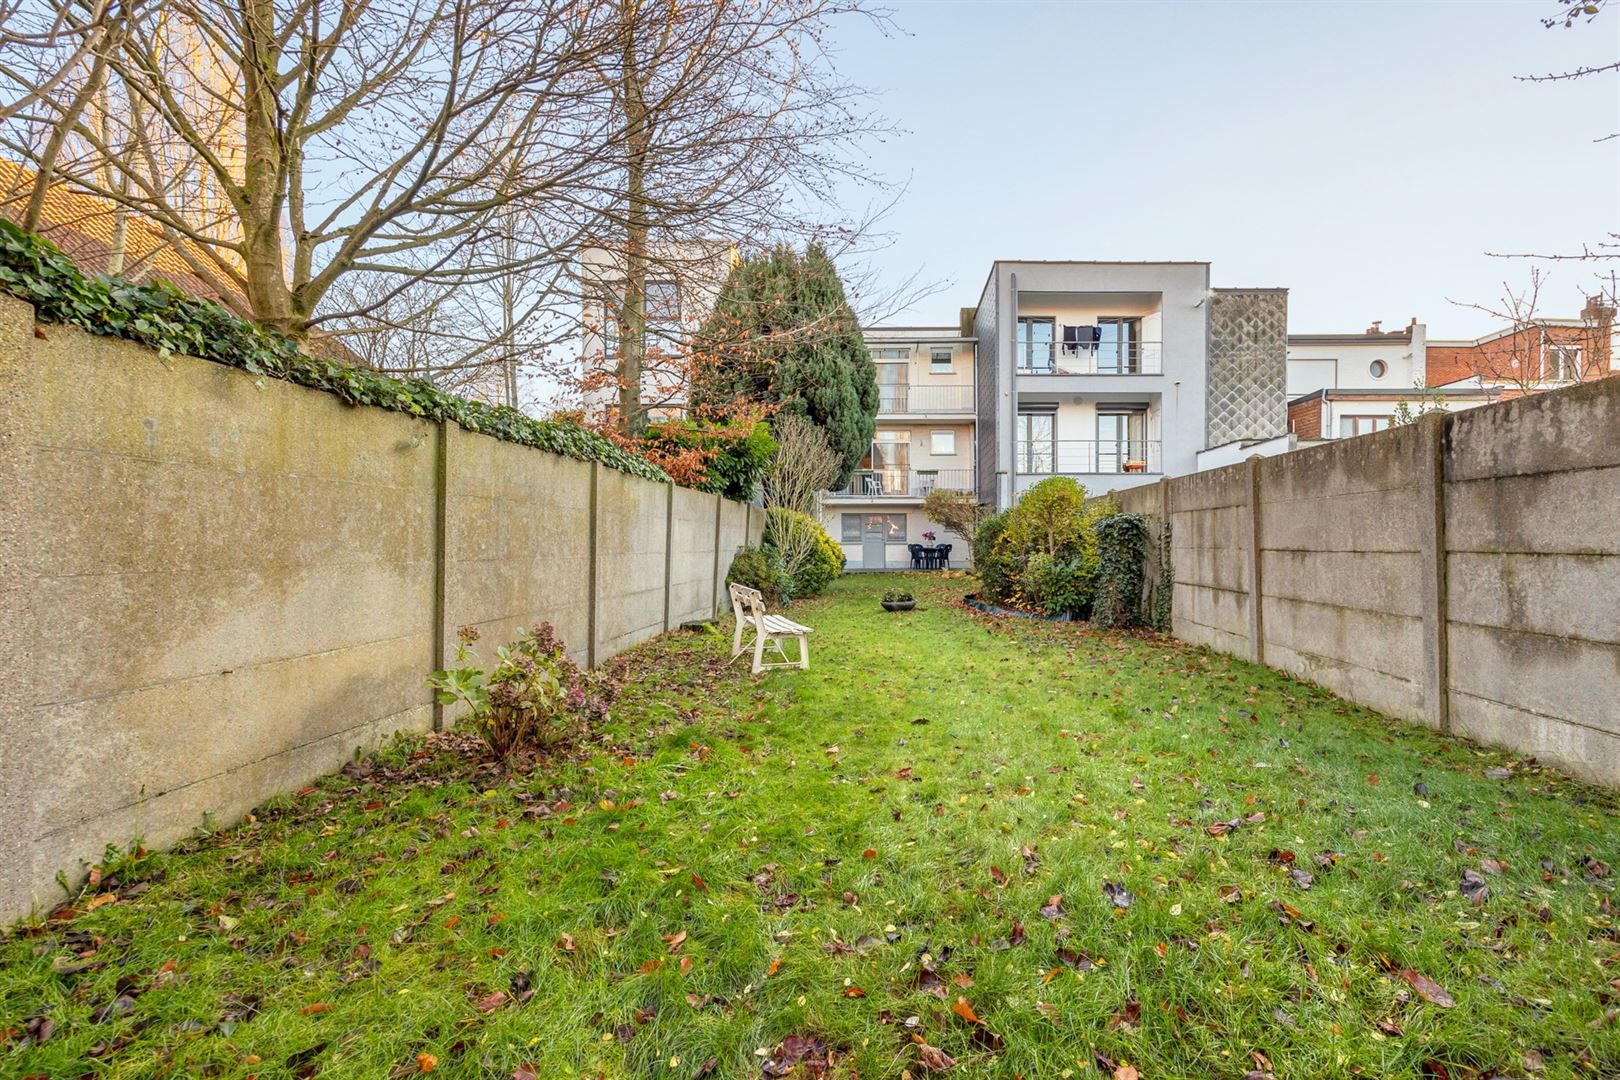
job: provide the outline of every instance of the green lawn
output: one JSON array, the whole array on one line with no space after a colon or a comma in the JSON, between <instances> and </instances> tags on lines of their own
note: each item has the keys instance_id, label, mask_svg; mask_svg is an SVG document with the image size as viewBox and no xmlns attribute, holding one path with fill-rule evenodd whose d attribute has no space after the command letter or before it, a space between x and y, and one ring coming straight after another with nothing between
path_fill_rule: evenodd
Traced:
<instances>
[{"instance_id":1,"label":"green lawn","mask_svg":"<svg viewBox=\"0 0 1620 1080\"><path fill-rule=\"evenodd\" d=\"M960 1077L1182 1077L1615 1076L1620 1070L1620 957L1607 866L1620 851L1616 798L1533 766L1388 720L1246 663L1161 642L972 614L957 603L967 578L852 576L792 614L816 628L812 669L750 678L718 635L672 635L622 659L630 683L591 759L508 777L474 767L453 739L403 743L376 761L264 806L250 823L109 869L64 917L18 928L0 944L0 1077L390 1077L761 1077L804 1051L797 1075L824 1075L891 1080L944 1052ZM920 593L917 612L887 615L876 598L899 583ZM1480 905L1463 894L1468 870L1484 882Z\"/></svg>"}]
</instances>

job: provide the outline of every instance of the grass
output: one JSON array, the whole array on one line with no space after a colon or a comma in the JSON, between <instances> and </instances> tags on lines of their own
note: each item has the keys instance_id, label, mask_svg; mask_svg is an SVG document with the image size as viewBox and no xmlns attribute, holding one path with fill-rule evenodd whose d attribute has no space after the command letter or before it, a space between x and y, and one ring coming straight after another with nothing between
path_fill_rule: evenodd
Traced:
<instances>
[{"instance_id":1,"label":"grass","mask_svg":"<svg viewBox=\"0 0 1620 1080\"><path fill-rule=\"evenodd\" d=\"M918 1037L951 1056L959 1077L1220 1076L1614 1076L1620 1068L1616 932L1605 866L1620 848L1616 797L1520 761L1400 724L1253 665L1166 642L968 613L961 578L855 576L793 613L815 628L814 668L750 679L716 635L670 635L624 659L633 679L589 759L508 777L473 767L451 739L408 742L175 851L114 861L63 917L22 925L0 944L0 1076L283 1077L751 1077L809 1045L800 1072L853 1078L920 1076ZM919 593L916 612L888 615L876 599L897 584ZM1465 870L1481 874L1488 893L1477 907L1460 890Z\"/></svg>"}]
</instances>

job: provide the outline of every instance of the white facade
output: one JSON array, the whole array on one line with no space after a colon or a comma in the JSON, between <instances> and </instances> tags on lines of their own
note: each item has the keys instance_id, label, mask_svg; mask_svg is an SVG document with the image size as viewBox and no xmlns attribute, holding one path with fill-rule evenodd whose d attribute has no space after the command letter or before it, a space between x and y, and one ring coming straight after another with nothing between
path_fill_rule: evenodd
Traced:
<instances>
[{"instance_id":1,"label":"white facade","mask_svg":"<svg viewBox=\"0 0 1620 1080\"><path fill-rule=\"evenodd\" d=\"M721 241L706 240L678 246L652 255L647 284L646 316L647 320L646 351L642 376L642 400L654 418L679 415L686 405L688 392L685 353L692 332L710 315L738 254L734 246ZM618 405L616 303L624 284L624 259L603 247L590 247L581 252L578 272L582 314L581 362L583 367L584 407L595 414Z\"/></svg>"},{"instance_id":2,"label":"white facade","mask_svg":"<svg viewBox=\"0 0 1620 1080\"><path fill-rule=\"evenodd\" d=\"M1205 447L1210 272L1208 263L997 262L979 302L978 325L993 327L994 342L980 342L980 408L984 438L993 440L995 476L979 476L980 497L1006 507L1019 493L1051 475L1071 476L1090 491L1099 492L1155 481L1161 475L1194 472L1197 453Z\"/></svg>"},{"instance_id":3,"label":"white facade","mask_svg":"<svg viewBox=\"0 0 1620 1080\"><path fill-rule=\"evenodd\" d=\"M921 504L929 491L937 489L972 491L975 472L974 340L955 327L880 327L867 329L863 334L878 371L879 409L872 448L846 489L824 495L822 520L830 535L841 544L850 570L904 569L912 565L911 545L951 545L950 565L960 568L970 560L970 537L960 537L925 516Z\"/></svg>"}]
</instances>

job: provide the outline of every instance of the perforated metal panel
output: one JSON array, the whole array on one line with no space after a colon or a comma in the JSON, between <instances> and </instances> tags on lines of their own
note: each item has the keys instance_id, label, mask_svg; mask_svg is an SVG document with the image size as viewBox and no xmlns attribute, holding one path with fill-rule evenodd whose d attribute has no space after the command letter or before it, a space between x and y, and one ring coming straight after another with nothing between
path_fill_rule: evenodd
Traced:
<instances>
[{"instance_id":1,"label":"perforated metal panel","mask_svg":"<svg viewBox=\"0 0 1620 1080\"><path fill-rule=\"evenodd\" d=\"M1286 381L1287 290L1217 290L1212 294L1209 329L1209 368L1206 445L1213 447L1240 440L1265 439L1282 435L1287 431Z\"/></svg>"}]
</instances>

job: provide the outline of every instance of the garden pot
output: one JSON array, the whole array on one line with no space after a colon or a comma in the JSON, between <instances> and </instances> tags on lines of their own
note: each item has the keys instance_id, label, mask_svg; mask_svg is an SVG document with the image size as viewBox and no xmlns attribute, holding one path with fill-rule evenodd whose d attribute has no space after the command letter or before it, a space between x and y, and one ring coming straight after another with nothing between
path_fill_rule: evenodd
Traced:
<instances>
[{"instance_id":1,"label":"garden pot","mask_svg":"<svg viewBox=\"0 0 1620 1080\"><path fill-rule=\"evenodd\" d=\"M916 600L902 601L891 601L885 600L881 602L883 609L891 612L898 611L911 611L915 606Z\"/></svg>"}]
</instances>

